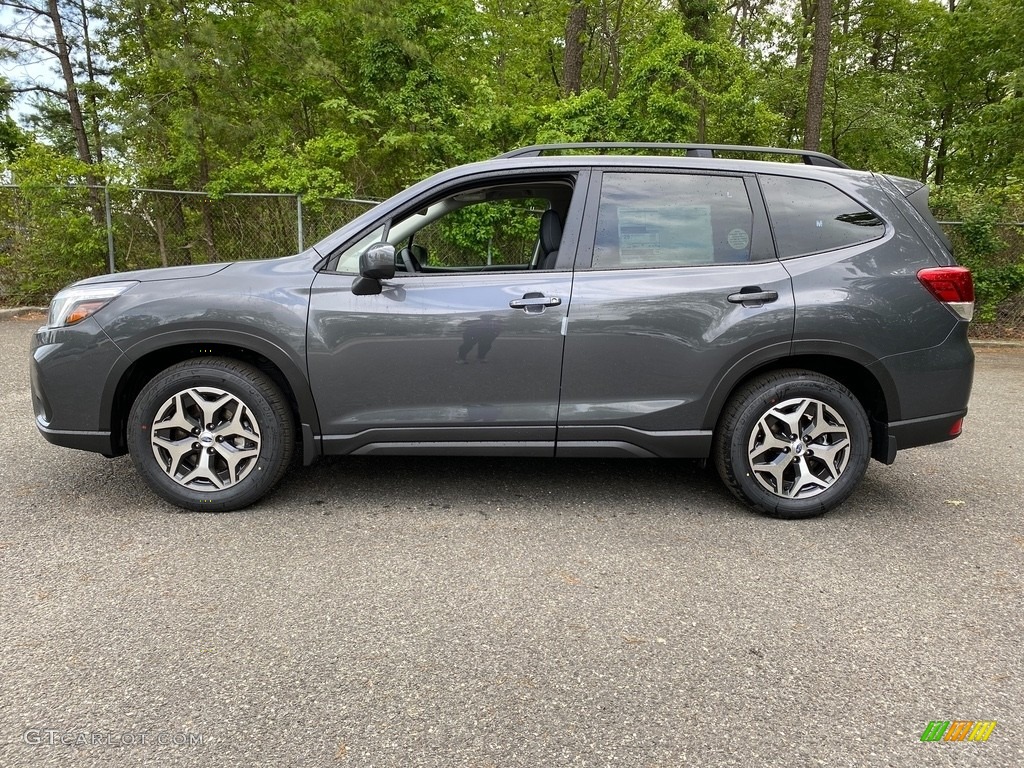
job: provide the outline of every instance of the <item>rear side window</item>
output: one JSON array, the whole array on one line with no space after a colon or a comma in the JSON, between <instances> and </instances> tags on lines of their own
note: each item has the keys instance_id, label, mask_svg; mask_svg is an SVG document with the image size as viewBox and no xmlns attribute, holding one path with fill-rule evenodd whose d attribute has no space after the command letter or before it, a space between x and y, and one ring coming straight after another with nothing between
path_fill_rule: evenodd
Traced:
<instances>
[{"instance_id":1,"label":"rear side window","mask_svg":"<svg viewBox=\"0 0 1024 768\"><path fill-rule=\"evenodd\" d=\"M605 173L603 177L592 265L594 269L661 267L740 263L749 262L753 217L743 178L692 174L638 173Z\"/></svg>"},{"instance_id":2,"label":"rear side window","mask_svg":"<svg viewBox=\"0 0 1024 768\"><path fill-rule=\"evenodd\" d=\"M777 249L781 258L795 257L852 246L879 238L885 233L885 221L836 188L822 181L788 177L764 175L760 177L761 188L768 208Z\"/></svg>"}]
</instances>

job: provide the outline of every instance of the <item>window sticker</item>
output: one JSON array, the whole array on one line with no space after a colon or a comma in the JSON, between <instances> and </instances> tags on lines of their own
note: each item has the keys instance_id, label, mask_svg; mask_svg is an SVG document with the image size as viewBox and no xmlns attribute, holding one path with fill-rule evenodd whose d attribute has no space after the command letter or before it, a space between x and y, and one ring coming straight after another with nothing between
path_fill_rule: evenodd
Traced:
<instances>
[{"instance_id":1,"label":"window sticker","mask_svg":"<svg viewBox=\"0 0 1024 768\"><path fill-rule=\"evenodd\" d=\"M730 231L727 238L729 246L736 251L744 251L748 248L750 240L748 233L743 229L737 227Z\"/></svg>"},{"instance_id":2,"label":"window sticker","mask_svg":"<svg viewBox=\"0 0 1024 768\"><path fill-rule=\"evenodd\" d=\"M711 259L713 252L713 234L710 206L705 205L651 208L619 207L618 214L620 257L623 264L638 263L661 263L670 264L705 263Z\"/></svg>"}]
</instances>

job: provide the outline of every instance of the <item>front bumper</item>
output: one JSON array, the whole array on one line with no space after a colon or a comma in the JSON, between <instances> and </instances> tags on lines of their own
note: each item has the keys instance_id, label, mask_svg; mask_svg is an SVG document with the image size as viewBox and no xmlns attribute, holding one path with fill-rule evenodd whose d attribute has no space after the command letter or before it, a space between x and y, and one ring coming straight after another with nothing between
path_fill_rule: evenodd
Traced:
<instances>
[{"instance_id":1,"label":"front bumper","mask_svg":"<svg viewBox=\"0 0 1024 768\"><path fill-rule=\"evenodd\" d=\"M49 442L58 446L100 453L106 456L113 456L122 452L115 448L111 432L96 432L61 430L54 430L45 426L37 415L36 425L42 436Z\"/></svg>"},{"instance_id":2,"label":"front bumper","mask_svg":"<svg viewBox=\"0 0 1024 768\"><path fill-rule=\"evenodd\" d=\"M30 373L33 406L37 428L46 440L56 445L112 455L120 452L112 435L110 391L108 383L114 370L124 365L124 355L95 321L91 317L72 327L52 329L44 326L39 329L33 338L31 350Z\"/></svg>"}]
</instances>

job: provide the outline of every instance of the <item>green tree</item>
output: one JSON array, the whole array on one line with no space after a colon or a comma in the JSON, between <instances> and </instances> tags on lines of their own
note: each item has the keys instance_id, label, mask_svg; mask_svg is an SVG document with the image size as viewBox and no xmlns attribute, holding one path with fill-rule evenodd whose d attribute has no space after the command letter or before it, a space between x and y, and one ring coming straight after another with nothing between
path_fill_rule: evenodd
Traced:
<instances>
[{"instance_id":1,"label":"green tree","mask_svg":"<svg viewBox=\"0 0 1024 768\"><path fill-rule=\"evenodd\" d=\"M1024 6L1014 0L949 0L948 9L942 16L937 29L936 45L924 62L930 87L927 93L931 106L927 174L938 186L950 180L954 184L1001 186L1011 181L1021 167L1020 160L1024 145L1018 126L1024 111L1022 76L1024 69L1024 49L1020 42L1024 33Z\"/></svg>"},{"instance_id":2,"label":"green tree","mask_svg":"<svg viewBox=\"0 0 1024 768\"><path fill-rule=\"evenodd\" d=\"M105 271L106 242L104 228L97 224L91 212L90 192L83 185L96 171L95 166L57 153L45 145L33 143L20 150L10 168L20 188L17 210L17 225L11 228L8 241L0 254L0 282L7 287L8 299L14 303L45 303L58 290L69 282Z\"/></svg>"},{"instance_id":3,"label":"green tree","mask_svg":"<svg viewBox=\"0 0 1024 768\"><path fill-rule=\"evenodd\" d=\"M13 161L16 150L23 146L28 139L25 133L17 124L10 112L13 105L14 95L11 91L10 82L0 76L0 156L5 166Z\"/></svg>"}]
</instances>

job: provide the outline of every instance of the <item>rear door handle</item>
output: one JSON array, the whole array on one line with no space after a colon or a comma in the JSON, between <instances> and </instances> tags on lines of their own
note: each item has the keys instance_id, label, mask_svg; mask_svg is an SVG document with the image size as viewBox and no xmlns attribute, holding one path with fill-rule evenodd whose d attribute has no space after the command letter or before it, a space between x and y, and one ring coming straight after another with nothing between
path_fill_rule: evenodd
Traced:
<instances>
[{"instance_id":1,"label":"rear door handle","mask_svg":"<svg viewBox=\"0 0 1024 768\"><path fill-rule=\"evenodd\" d=\"M777 291L765 291L760 289L760 287L744 287L739 292L728 295L728 301L732 303L741 304L745 306L759 306L767 303L776 301L779 297Z\"/></svg>"},{"instance_id":2,"label":"rear door handle","mask_svg":"<svg viewBox=\"0 0 1024 768\"><path fill-rule=\"evenodd\" d=\"M530 313L542 312L547 307L560 305L561 301L560 297L546 297L542 294L538 293L528 293L522 298L509 301L509 306L514 309L522 309Z\"/></svg>"}]
</instances>

